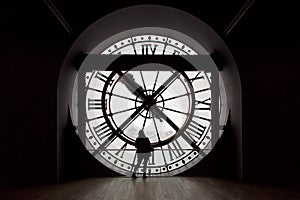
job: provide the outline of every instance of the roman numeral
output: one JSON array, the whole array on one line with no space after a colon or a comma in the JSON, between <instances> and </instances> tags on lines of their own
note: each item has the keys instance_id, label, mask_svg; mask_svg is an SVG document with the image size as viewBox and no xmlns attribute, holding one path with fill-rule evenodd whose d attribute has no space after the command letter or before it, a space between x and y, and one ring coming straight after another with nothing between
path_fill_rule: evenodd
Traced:
<instances>
[{"instance_id":1,"label":"roman numeral","mask_svg":"<svg viewBox=\"0 0 300 200\"><path fill-rule=\"evenodd\" d=\"M88 102L88 110L95 109L101 109L102 108L102 104L100 99L90 99L89 97Z\"/></svg>"},{"instance_id":2,"label":"roman numeral","mask_svg":"<svg viewBox=\"0 0 300 200\"><path fill-rule=\"evenodd\" d=\"M204 79L204 76L200 73L202 72L198 72L196 76L193 78L191 78L189 79L190 83L191 83L196 80L200 79Z\"/></svg>"},{"instance_id":3,"label":"roman numeral","mask_svg":"<svg viewBox=\"0 0 300 200\"><path fill-rule=\"evenodd\" d=\"M92 154L92 155L96 155L100 152L107 148L117 137L116 135L111 132L110 133L106 133L102 138L101 136L101 139L106 138L103 142Z\"/></svg>"},{"instance_id":4,"label":"roman numeral","mask_svg":"<svg viewBox=\"0 0 300 200\"><path fill-rule=\"evenodd\" d=\"M127 145L127 143L123 143L125 144L114 154L118 156L120 155L118 154L121 154L120 157L123 158Z\"/></svg>"},{"instance_id":5,"label":"roman numeral","mask_svg":"<svg viewBox=\"0 0 300 200\"><path fill-rule=\"evenodd\" d=\"M154 43L154 45L150 44L145 44L141 45L142 47L142 55L149 55L150 52L152 56L153 54L154 56L157 46L159 45L155 45Z\"/></svg>"},{"instance_id":6,"label":"roman numeral","mask_svg":"<svg viewBox=\"0 0 300 200\"><path fill-rule=\"evenodd\" d=\"M168 144L168 147L170 159L172 161L178 158L184 154L185 153L180 144L177 140L176 140L172 141L172 142Z\"/></svg>"},{"instance_id":7,"label":"roman numeral","mask_svg":"<svg viewBox=\"0 0 300 200\"><path fill-rule=\"evenodd\" d=\"M102 140L102 139L107 137L111 135L112 133L107 123L105 122L104 122L100 124L94 127L93 127L95 132L99 137L100 140Z\"/></svg>"},{"instance_id":8,"label":"roman numeral","mask_svg":"<svg viewBox=\"0 0 300 200\"><path fill-rule=\"evenodd\" d=\"M196 103L196 106L200 104L205 105L205 107L199 107L194 109L199 110L210 110L211 108L211 98L210 97L206 99L201 101L197 100L196 99L195 105Z\"/></svg>"},{"instance_id":9,"label":"roman numeral","mask_svg":"<svg viewBox=\"0 0 300 200\"><path fill-rule=\"evenodd\" d=\"M95 76L95 78L99 79L99 80L104 82L105 84L108 80L108 77L103 74L99 72L97 72ZM110 80L109 83L109 85L112 85L113 84L113 80Z\"/></svg>"},{"instance_id":10,"label":"roman numeral","mask_svg":"<svg viewBox=\"0 0 300 200\"><path fill-rule=\"evenodd\" d=\"M154 151L151 153L151 157L149 161L149 165L155 165L155 153Z\"/></svg>"},{"instance_id":11,"label":"roman numeral","mask_svg":"<svg viewBox=\"0 0 300 200\"><path fill-rule=\"evenodd\" d=\"M193 138L200 139L204 132L206 128L207 127L203 125L193 120L192 120L189 125L187 129L185 131L189 136Z\"/></svg>"}]
</instances>

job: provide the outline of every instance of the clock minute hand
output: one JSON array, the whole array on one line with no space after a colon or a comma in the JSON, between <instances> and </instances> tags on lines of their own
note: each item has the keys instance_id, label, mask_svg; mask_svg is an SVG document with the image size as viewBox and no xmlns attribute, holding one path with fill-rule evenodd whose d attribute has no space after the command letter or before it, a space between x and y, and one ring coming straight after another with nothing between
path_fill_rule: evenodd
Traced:
<instances>
[{"instance_id":1,"label":"clock minute hand","mask_svg":"<svg viewBox=\"0 0 300 200\"><path fill-rule=\"evenodd\" d=\"M118 75L121 76L121 80L120 80L125 86L128 90L132 92L132 93L140 98L142 99L140 100L145 100L147 97L144 93L145 90L144 90L142 86L141 86L136 82L135 81L132 74L127 73L127 74L122 73L124 72L118 71Z\"/></svg>"}]
</instances>

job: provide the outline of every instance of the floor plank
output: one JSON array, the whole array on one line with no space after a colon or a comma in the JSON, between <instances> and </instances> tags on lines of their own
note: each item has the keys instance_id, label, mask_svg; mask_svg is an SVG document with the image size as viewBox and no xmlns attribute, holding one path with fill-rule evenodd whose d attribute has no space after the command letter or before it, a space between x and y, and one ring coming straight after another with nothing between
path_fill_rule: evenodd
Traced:
<instances>
[{"instance_id":1,"label":"floor plank","mask_svg":"<svg viewBox=\"0 0 300 200\"><path fill-rule=\"evenodd\" d=\"M170 199L175 200L197 200L201 199L210 200L240 200L296 200L300 200L300 193L299 188L291 188L266 185L250 184L240 183L232 181L203 177L174 177L138 179L134 179L123 177L115 177L113 178L94 178L60 184L34 187L15 190L5 191L0 194L0 199L27 200L39 199L44 200L55 200L84 199L118 200L122 199L139 200L166 200Z\"/></svg>"}]
</instances>

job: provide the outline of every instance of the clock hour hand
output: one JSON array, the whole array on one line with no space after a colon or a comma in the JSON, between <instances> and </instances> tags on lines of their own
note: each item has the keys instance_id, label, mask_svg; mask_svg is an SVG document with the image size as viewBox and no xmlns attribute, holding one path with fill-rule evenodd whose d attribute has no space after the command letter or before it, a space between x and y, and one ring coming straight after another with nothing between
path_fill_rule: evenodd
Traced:
<instances>
[{"instance_id":1,"label":"clock hour hand","mask_svg":"<svg viewBox=\"0 0 300 200\"><path fill-rule=\"evenodd\" d=\"M135 81L133 75L129 73L124 74L123 72L119 71L118 70L118 75L121 76L120 82L122 82L128 90L132 92L132 93L140 98L142 99L140 100L144 100L148 97L144 94L144 90L142 86L141 86L136 82Z\"/></svg>"}]
</instances>

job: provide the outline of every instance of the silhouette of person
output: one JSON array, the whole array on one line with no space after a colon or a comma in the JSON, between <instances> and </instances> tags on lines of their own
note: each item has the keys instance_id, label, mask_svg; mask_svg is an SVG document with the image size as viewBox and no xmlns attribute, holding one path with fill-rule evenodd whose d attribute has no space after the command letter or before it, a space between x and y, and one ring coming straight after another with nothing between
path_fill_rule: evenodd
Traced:
<instances>
[{"instance_id":1,"label":"silhouette of person","mask_svg":"<svg viewBox=\"0 0 300 200\"><path fill-rule=\"evenodd\" d=\"M136 178L136 172L139 167L143 161L143 178L146 178L146 174L147 164L151 155L151 152L155 150L153 148L151 145L149 138L145 136L144 131L140 129L138 138L136 138L135 143L136 150L137 156L137 163L134 168L132 176L134 178Z\"/></svg>"}]
</instances>

